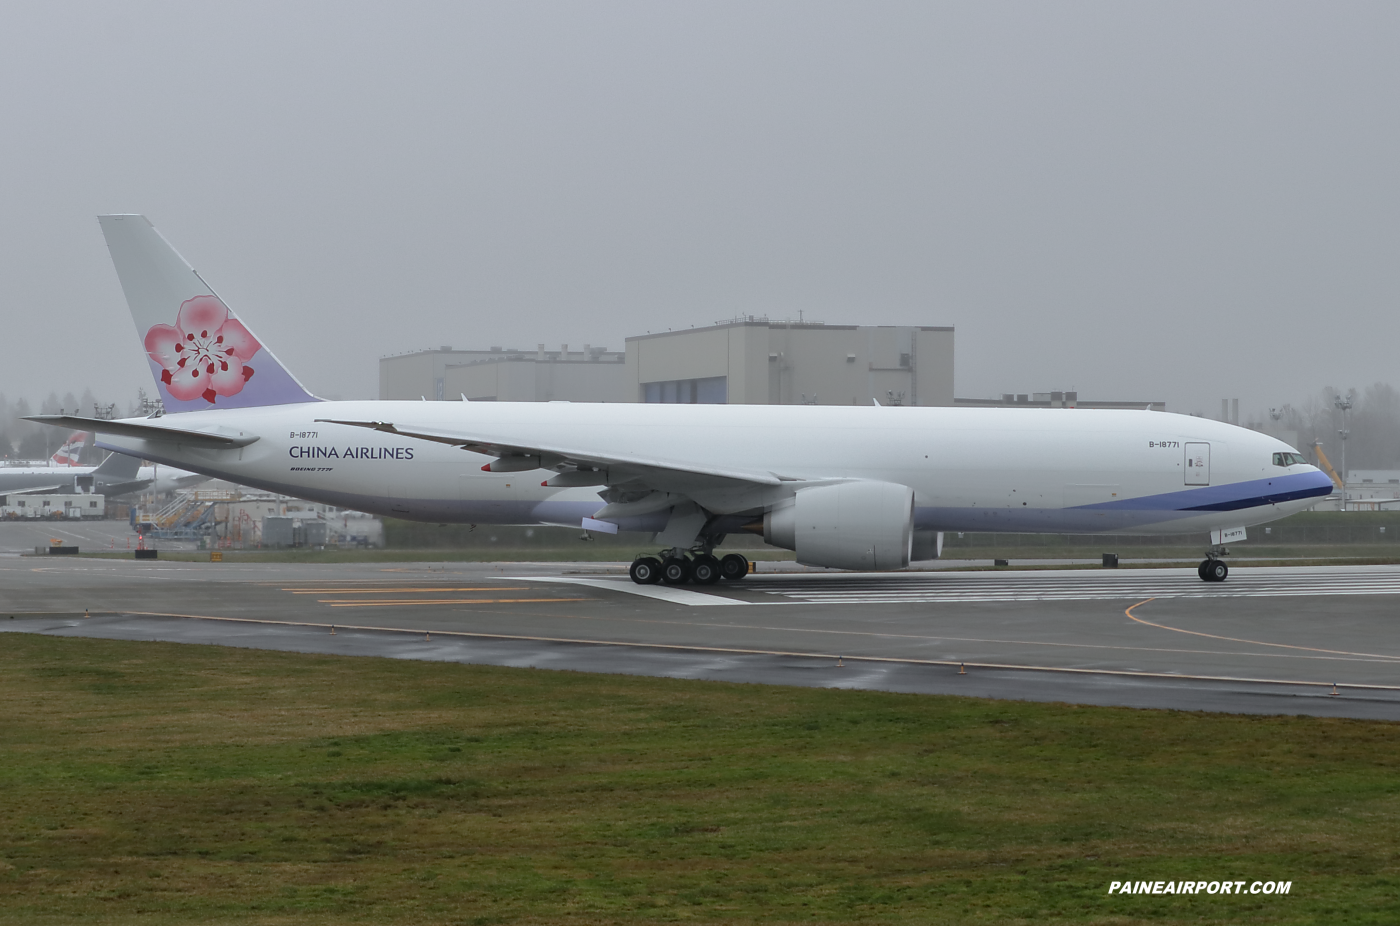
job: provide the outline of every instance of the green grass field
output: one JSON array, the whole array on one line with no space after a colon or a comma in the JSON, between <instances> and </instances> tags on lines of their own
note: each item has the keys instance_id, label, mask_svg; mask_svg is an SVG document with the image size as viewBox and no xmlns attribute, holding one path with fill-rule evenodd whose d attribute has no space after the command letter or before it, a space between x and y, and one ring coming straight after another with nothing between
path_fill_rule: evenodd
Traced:
<instances>
[{"instance_id":1,"label":"green grass field","mask_svg":"<svg viewBox=\"0 0 1400 926\"><path fill-rule=\"evenodd\" d=\"M8 634L1 636L0 921L18 923L882 923L1397 923L1400 914L1400 724L1088 708L850 691L796 689ZM1110 880L1291 880L1289 896L1105 896Z\"/></svg>"}]
</instances>

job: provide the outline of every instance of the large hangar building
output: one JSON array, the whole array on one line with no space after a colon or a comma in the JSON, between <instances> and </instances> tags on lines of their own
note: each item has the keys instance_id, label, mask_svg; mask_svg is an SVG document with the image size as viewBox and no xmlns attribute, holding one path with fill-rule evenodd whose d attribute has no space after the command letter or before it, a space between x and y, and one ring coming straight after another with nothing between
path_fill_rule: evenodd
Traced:
<instances>
[{"instance_id":1,"label":"large hangar building","mask_svg":"<svg viewBox=\"0 0 1400 926\"><path fill-rule=\"evenodd\" d=\"M625 354L585 344L582 350L570 350L567 344L556 350L546 350L542 343L534 350L494 347L487 350L457 350L449 346L382 357L379 364L379 398L407 400L458 400L464 397L472 401L534 401L623 402L631 400L625 386Z\"/></svg>"},{"instance_id":2,"label":"large hangar building","mask_svg":"<svg viewBox=\"0 0 1400 926\"><path fill-rule=\"evenodd\" d=\"M583 351L547 350L543 344L530 351L494 347L489 350L463 351L447 347L383 357L380 361L380 398L497 401L647 402L681 404L847 404L953 405L954 331L952 327L831 325L747 316L714 325L628 337L623 353L585 345Z\"/></svg>"}]
</instances>

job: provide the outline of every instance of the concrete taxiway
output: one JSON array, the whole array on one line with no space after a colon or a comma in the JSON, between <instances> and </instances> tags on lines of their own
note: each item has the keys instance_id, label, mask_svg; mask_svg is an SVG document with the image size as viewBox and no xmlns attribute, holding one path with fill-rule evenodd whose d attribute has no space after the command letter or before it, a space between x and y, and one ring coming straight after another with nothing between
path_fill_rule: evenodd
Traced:
<instances>
[{"instance_id":1,"label":"concrete taxiway","mask_svg":"<svg viewBox=\"0 0 1400 926\"><path fill-rule=\"evenodd\" d=\"M758 574L732 586L634 586L618 568L590 564L243 564L14 557L0 560L0 631L213 644L286 650L737 681L1232 712L1306 714L1400 720L1400 567L1237 568L1223 585L1203 584L1193 570L1152 569L884 574Z\"/></svg>"}]
</instances>

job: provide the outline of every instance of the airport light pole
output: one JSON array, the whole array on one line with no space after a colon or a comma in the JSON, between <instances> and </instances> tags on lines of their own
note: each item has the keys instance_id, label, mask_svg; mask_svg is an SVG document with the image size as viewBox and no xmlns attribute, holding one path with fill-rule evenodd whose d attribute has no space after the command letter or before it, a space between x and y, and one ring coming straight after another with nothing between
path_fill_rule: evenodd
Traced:
<instances>
[{"instance_id":1,"label":"airport light pole","mask_svg":"<svg viewBox=\"0 0 1400 926\"><path fill-rule=\"evenodd\" d=\"M1348 418L1348 414L1354 405L1355 389L1350 389L1345 397L1339 395L1335 397L1334 404L1343 413L1342 428L1337 431L1342 443L1342 471L1343 493L1343 510L1345 510L1346 494L1345 488L1348 476L1346 457L1347 440L1350 434Z\"/></svg>"}]
</instances>

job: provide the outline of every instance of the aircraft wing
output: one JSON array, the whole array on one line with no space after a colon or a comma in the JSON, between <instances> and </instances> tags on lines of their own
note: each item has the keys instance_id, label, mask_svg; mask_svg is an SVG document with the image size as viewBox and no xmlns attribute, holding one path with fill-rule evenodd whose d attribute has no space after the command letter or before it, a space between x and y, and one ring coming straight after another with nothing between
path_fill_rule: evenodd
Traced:
<instances>
[{"instance_id":1,"label":"aircraft wing","mask_svg":"<svg viewBox=\"0 0 1400 926\"><path fill-rule=\"evenodd\" d=\"M762 504L775 489L779 495L786 495L804 480L768 472L699 466L657 457L601 453L595 450L541 443L528 445L457 432L396 426L393 422L316 419L320 422L357 427L454 446L475 452L505 458L515 457L538 458L538 468L556 470L561 475L547 485L591 485L622 486L684 496L718 512L745 510ZM575 472L581 477L576 482L569 479Z\"/></svg>"},{"instance_id":2,"label":"aircraft wing","mask_svg":"<svg viewBox=\"0 0 1400 926\"><path fill-rule=\"evenodd\" d=\"M256 442L260 437L242 431L224 428L212 428L204 430L194 430L159 424L160 418L142 419L107 420L67 415L28 415L25 420L53 426L85 429L102 433L148 440L219 449L233 449Z\"/></svg>"}]
</instances>

